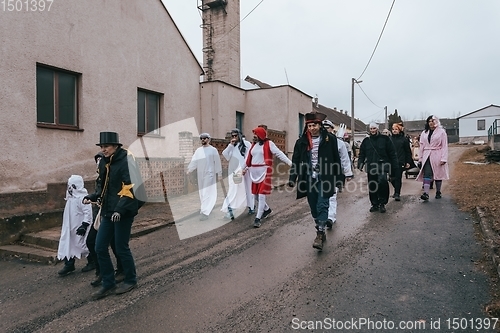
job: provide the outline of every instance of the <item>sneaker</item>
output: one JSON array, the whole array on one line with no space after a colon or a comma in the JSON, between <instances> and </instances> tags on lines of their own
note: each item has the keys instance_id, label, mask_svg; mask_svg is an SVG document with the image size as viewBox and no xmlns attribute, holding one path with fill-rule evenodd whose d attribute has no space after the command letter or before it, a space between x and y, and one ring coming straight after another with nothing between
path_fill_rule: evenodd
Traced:
<instances>
[{"instance_id":1,"label":"sneaker","mask_svg":"<svg viewBox=\"0 0 500 333\"><path fill-rule=\"evenodd\" d=\"M114 294L114 292L116 289L116 285L114 285L112 286L107 288L103 287L98 291L92 294L92 299L97 300L103 298L112 294Z\"/></svg>"},{"instance_id":2,"label":"sneaker","mask_svg":"<svg viewBox=\"0 0 500 333\"><path fill-rule=\"evenodd\" d=\"M394 197L395 201L400 201L401 200L400 195L399 193L395 193L393 197Z\"/></svg>"},{"instance_id":3,"label":"sneaker","mask_svg":"<svg viewBox=\"0 0 500 333\"><path fill-rule=\"evenodd\" d=\"M424 192L421 196L420 198L425 201L427 201L429 198L429 194Z\"/></svg>"},{"instance_id":4,"label":"sneaker","mask_svg":"<svg viewBox=\"0 0 500 333\"><path fill-rule=\"evenodd\" d=\"M386 211L385 205L383 204L382 203L379 207L380 214L381 213L385 213Z\"/></svg>"},{"instance_id":5,"label":"sneaker","mask_svg":"<svg viewBox=\"0 0 500 333\"><path fill-rule=\"evenodd\" d=\"M441 199L442 198L441 193L440 191L437 191L435 197L435 199Z\"/></svg>"},{"instance_id":6,"label":"sneaker","mask_svg":"<svg viewBox=\"0 0 500 333\"><path fill-rule=\"evenodd\" d=\"M317 249L321 251L322 251L323 245L323 241L326 240L326 236L324 232L317 231L317 235L313 243L313 248Z\"/></svg>"},{"instance_id":7,"label":"sneaker","mask_svg":"<svg viewBox=\"0 0 500 333\"><path fill-rule=\"evenodd\" d=\"M92 263L87 263L86 266L84 266L81 270L81 272L86 272L91 271L96 269L96 267L95 263L91 262Z\"/></svg>"},{"instance_id":8,"label":"sneaker","mask_svg":"<svg viewBox=\"0 0 500 333\"><path fill-rule=\"evenodd\" d=\"M229 212L224 215L224 219L227 219L234 220L234 215L231 213Z\"/></svg>"},{"instance_id":9,"label":"sneaker","mask_svg":"<svg viewBox=\"0 0 500 333\"><path fill-rule=\"evenodd\" d=\"M379 206L377 205L372 205L369 211L372 212L380 211L379 210Z\"/></svg>"},{"instance_id":10,"label":"sneaker","mask_svg":"<svg viewBox=\"0 0 500 333\"><path fill-rule=\"evenodd\" d=\"M209 216L204 214L201 214L200 218L198 219L201 221L203 221L208 220Z\"/></svg>"},{"instance_id":11,"label":"sneaker","mask_svg":"<svg viewBox=\"0 0 500 333\"><path fill-rule=\"evenodd\" d=\"M128 292L136 287L137 287L137 283L133 284L123 283L115 290L115 294L122 294Z\"/></svg>"},{"instance_id":12,"label":"sneaker","mask_svg":"<svg viewBox=\"0 0 500 333\"><path fill-rule=\"evenodd\" d=\"M102 283L102 278L103 277L99 276L95 279L97 280L95 280L90 283L92 285L90 286L96 287L101 285Z\"/></svg>"},{"instance_id":13,"label":"sneaker","mask_svg":"<svg viewBox=\"0 0 500 333\"><path fill-rule=\"evenodd\" d=\"M271 208L268 209L263 212L262 219L267 218L272 212Z\"/></svg>"},{"instance_id":14,"label":"sneaker","mask_svg":"<svg viewBox=\"0 0 500 333\"><path fill-rule=\"evenodd\" d=\"M254 228L260 228L261 224L261 219L257 218L255 218L253 225Z\"/></svg>"},{"instance_id":15,"label":"sneaker","mask_svg":"<svg viewBox=\"0 0 500 333\"><path fill-rule=\"evenodd\" d=\"M75 267L73 266L65 265L58 273L59 276L65 276L75 271Z\"/></svg>"},{"instance_id":16,"label":"sneaker","mask_svg":"<svg viewBox=\"0 0 500 333\"><path fill-rule=\"evenodd\" d=\"M331 229L332 229L334 221L330 219L329 218L326 222L326 228L330 230Z\"/></svg>"},{"instance_id":17,"label":"sneaker","mask_svg":"<svg viewBox=\"0 0 500 333\"><path fill-rule=\"evenodd\" d=\"M248 214L248 215L252 215L255 214L255 210L250 208L249 207Z\"/></svg>"}]
</instances>

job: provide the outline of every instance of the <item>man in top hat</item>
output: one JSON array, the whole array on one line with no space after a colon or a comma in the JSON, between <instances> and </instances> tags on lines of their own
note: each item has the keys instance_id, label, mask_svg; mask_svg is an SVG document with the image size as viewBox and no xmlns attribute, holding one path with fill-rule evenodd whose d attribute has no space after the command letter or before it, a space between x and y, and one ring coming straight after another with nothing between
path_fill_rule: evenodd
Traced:
<instances>
[{"instance_id":1,"label":"man in top hat","mask_svg":"<svg viewBox=\"0 0 500 333\"><path fill-rule=\"evenodd\" d=\"M328 218L329 202L329 198L335 194L337 185L342 181L342 171L341 162L338 150L338 142L335 136L326 131L321 122L327 117L321 113L312 112L305 115L306 123L302 136L296 141L292 158L292 167L290 171L288 186L292 187L297 185L297 199L307 197L311 212L317 232L313 243L313 247L321 251L323 247L323 243L326 239L325 230Z\"/></svg>"},{"instance_id":2,"label":"man in top hat","mask_svg":"<svg viewBox=\"0 0 500 333\"><path fill-rule=\"evenodd\" d=\"M96 183L95 193L85 196L83 200L84 204L97 203L101 205L101 221L97 235L95 249L97 254L102 280L102 288L91 296L95 299L99 299L114 293L119 294L127 292L136 287L137 281L135 263L129 247L129 243L132 223L140 207L146 200L145 190L133 155L123 148L117 133L113 132L100 132L100 142L96 145L101 147L103 155L98 167L99 174ZM108 248L114 235L115 249L120 259L125 277L123 282L117 289L113 267Z\"/></svg>"},{"instance_id":3,"label":"man in top hat","mask_svg":"<svg viewBox=\"0 0 500 333\"><path fill-rule=\"evenodd\" d=\"M211 136L207 133L200 134L201 147L197 148L187 168L187 174L197 170L198 190L201 204L200 211L200 220L207 220L216 202L217 196L217 176L222 177L222 168L220 158L217 149L210 144Z\"/></svg>"},{"instance_id":4,"label":"man in top hat","mask_svg":"<svg viewBox=\"0 0 500 333\"><path fill-rule=\"evenodd\" d=\"M244 176L248 171L252 182L252 193L258 201L256 215L253 226L255 228L261 227L261 220L268 217L272 211L266 201L266 196L270 194L272 189L273 155L289 166L292 162L267 136L267 130L260 125L253 130L254 137L246 161L246 166L243 172Z\"/></svg>"}]
</instances>

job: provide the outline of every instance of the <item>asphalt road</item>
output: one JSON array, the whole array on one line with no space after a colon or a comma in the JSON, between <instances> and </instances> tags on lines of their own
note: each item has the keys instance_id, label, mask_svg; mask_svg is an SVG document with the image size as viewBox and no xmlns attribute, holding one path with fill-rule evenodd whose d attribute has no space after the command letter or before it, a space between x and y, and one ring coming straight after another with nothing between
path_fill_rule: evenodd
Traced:
<instances>
[{"instance_id":1,"label":"asphalt road","mask_svg":"<svg viewBox=\"0 0 500 333\"><path fill-rule=\"evenodd\" d=\"M64 278L56 277L59 267L11 261L0 262L0 332L307 332L333 332L334 319L338 332L389 332L395 330L409 332L495 332L484 328L488 321L483 309L490 298L488 275L481 270L482 252L481 241L475 237L474 222L470 216L459 211L443 187L443 199L422 203L419 198L420 184L410 179L404 181L402 202L389 201L386 214L368 212L369 204L367 190L355 182L349 186L357 191L344 191L339 196L338 221L327 235L323 253L312 248L315 231L306 201L295 201L295 193L281 190L271 194L269 202L274 211L260 229L251 228L252 218L243 216L210 232L180 240L175 225L132 240L131 245L136 261L140 287L126 294L93 301L89 297L94 290L89 284L94 274L77 272ZM451 160L456 159L460 148L450 150ZM356 182L365 181L365 174L357 174Z\"/></svg>"}]
</instances>

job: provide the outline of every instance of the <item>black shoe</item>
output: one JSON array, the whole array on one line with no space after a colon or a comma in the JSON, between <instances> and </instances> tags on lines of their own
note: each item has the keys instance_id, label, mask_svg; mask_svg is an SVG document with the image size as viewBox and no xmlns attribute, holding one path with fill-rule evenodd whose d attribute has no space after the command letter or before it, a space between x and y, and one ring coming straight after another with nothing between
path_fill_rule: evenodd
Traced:
<instances>
[{"instance_id":1,"label":"black shoe","mask_svg":"<svg viewBox=\"0 0 500 333\"><path fill-rule=\"evenodd\" d=\"M321 251L322 251L323 245L324 240L326 240L326 236L324 232L317 231L317 235L313 243L313 248L317 249Z\"/></svg>"},{"instance_id":2,"label":"black shoe","mask_svg":"<svg viewBox=\"0 0 500 333\"><path fill-rule=\"evenodd\" d=\"M257 218L255 218L253 225L254 228L260 228L261 224L261 219Z\"/></svg>"},{"instance_id":3,"label":"black shoe","mask_svg":"<svg viewBox=\"0 0 500 333\"><path fill-rule=\"evenodd\" d=\"M386 211L385 205L383 204L382 203L379 207L380 214L381 213L385 213Z\"/></svg>"},{"instance_id":4,"label":"black shoe","mask_svg":"<svg viewBox=\"0 0 500 333\"><path fill-rule=\"evenodd\" d=\"M326 222L326 228L330 230L331 229L332 229L334 221L333 221L330 219L329 218Z\"/></svg>"},{"instance_id":5,"label":"black shoe","mask_svg":"<svg viewBox=\"0 0 500 333\"><path fill-rule=\"evenodd\" d=\"M263 212L262 219L267 218L272 212L271 208L268 209Z\"/></svg>"},{"instance_id":6,"label":"black shoe","mask_svg":"<svg viewBox=\"0 0 500 333\"><path fill-rule=\"evenodd\" d=\"M97 280L95 280L90 283L92 285L90 286L96 287L101 285L102 283L102 278L103 277L99 276L95 279Z\"/></svg>"},{"instance_id":7,"label":"black shoe","mask_svg":"<svg viewBox=\"0 0 500 333\"><path fill-rule=\"evenodd\" d=\"M96 267L95 263L91 262L93 263L87 263L87 265L82 268L81 271L82 272L86 272L91 271L96 269Z\"/></svg>"},{"instance_id":8,"label":"black shoe","mask_svg":"<svg viewBox=\"0 0 500 333\"><path fill-rule=\"evenodd\" d=\"M369 211L372 212L380 211L379 210L379 206L377 205L372 205Z\"/></svg>"},{"instance_id":9,"label":"black shoe","mask_svg":"<svg viewBox=\"0 0 500 333\"><path fill-rule=\"evenodd\" d=\"M255 210L250 208L249 207L248 214L248 215L252 215L255 214Z\"/></svg>"},{"instance_id":10,"label":"black shoe","mask_svg":"<svg viewBox=\"0 0 500 333\"><path fill-rule=\"evenodd\" d=\"M435 197L435 199L441 199L442 198L441 193L440 191L437 191Z\"/></svg>"},{"instance_id":11,"label":"black shoe","mask_svg":"<svg viewBox=\"0 0 500 333\"><path fill-rule=\"evenodd\" d=\"M114 292L116 289L116 285L113 285L113 286L106 288L103 287L98 291L92 294L92 299L97 300L108 296L112 294L114 294Z\"/></svg>"},{"instance_id":12,"label":"black shoe","mask_svg":"<svg viewBox=\"0 0 500 333\"><path fill-rule=\"evenodd\" d=\"M137 284L133 284L123 283L115 290L115 294L122 294L127 292L133 289L137 286Z\"/></svg>"},{"instance_id":13,"label":"black shoe","mask_svg":"<svg viewBox=\"0 0 500 333\"><path fill-rule=\"evenodd\" d=\"M399 193L395 193L393 197L394 197L395 201L400 201L401 199L400 198L400 194Z\"/></svg>"},{"instance_id":14,"label":"black shoe","mask_svg":"<svg viewBox=\"0 0 500 333\"><path fill-rule=\"evenodd\" d=\"M420 198L425 201L426 201L430 198L429 197L428 193L426 193L424 192L421 196Z\"/></svg>"},{"instance_id":15,"label":"black shoe","mask_svg":"<svg viewBox=\"0 0 500 333\"><path fill-rule=\"evenodd\" d=\"M65 276L75 271L75 267L73 266L65 265L58 273L58 275L63 276Z\"/></svg>"}]
</instances>

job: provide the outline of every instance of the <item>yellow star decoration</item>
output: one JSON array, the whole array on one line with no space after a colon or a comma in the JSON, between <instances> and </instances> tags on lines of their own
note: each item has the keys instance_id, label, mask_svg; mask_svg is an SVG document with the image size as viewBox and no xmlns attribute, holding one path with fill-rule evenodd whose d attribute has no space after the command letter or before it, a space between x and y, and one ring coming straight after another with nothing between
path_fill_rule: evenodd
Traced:
<instances>
[{"instance_id":1,"label":"yellow star decoration","mask_svg":"<svg viewBox=\"0 0 500 333\"><path fill-rule=\"evenodd\" d=\"M129 198L134 199L134 197L131 191L132 187L133 189L134 184L126 185L122 182L122 188L120 192L118 192L118 195L120 195L120 198L124 196L131 197Z\"/></svg>"}]
</instances>

